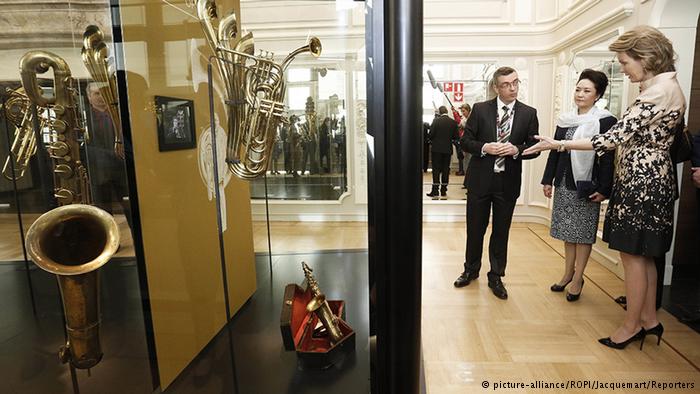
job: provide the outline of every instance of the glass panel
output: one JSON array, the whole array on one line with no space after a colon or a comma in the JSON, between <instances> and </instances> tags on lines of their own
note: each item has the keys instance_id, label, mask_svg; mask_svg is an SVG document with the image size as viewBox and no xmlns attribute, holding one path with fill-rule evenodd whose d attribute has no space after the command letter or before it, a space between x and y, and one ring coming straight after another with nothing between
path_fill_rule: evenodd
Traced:
<instances>
[{"instance_id":1,"label":"glass panel","mask_svg":"<svg viewBox=\"0 0 700 394\"><path fill-rule=\"evenodd\" d=\"M50 52L48 56L65 61L76 83L63 90L54 91L54 70L38 75L38 83L45 97L62 96L59 102L64 110L29 105L26 110L33 118L21 133L35 138L37 150L29 159L25 173L13 183L3 177L0 183L0 286L5 322L0 333L0 365L10 391L72 393L75 385L86 392L97 392L106 387L118 385L128 392L149 392L153 390L138 275L131 234L129 200L124 160L115 151L115 129L105 101L91 88L93 80L81 58L82 36L88 25L96 25L101 29L108 52L113 54L110 0L52 2L22 6L17 3L3 10L3 31L13 31L12 40L2 40L9 45L0 48L1 96L8 98L7 90L20 87L19 61L28 51L39 50ZM57 162L48 155L49 148L58 141L64 141L53 125L65 120L69 128L83 130L75 141L79 147L79 152L70 152L70 162L83 164L88 176L87 188L94 200L80 199L76 202L91 203L114 215L121 235L120 248L107 264L98 270L101 279L100 300L101 305L100 334L103 360L91 370L90 378L83 370L77 371L75 383L71 381L68 366L59 362L57 352L65 342L64 317L56 277L29 261L27 276L22 239L35 220L58 205L54 190L58 183L53 171ZM16 127L8 127L3 114L0 118L0 159L3 165L8 155L7 145L15 138ZM59 246L69 250L75 246L62 241ZM51 21L50 34L46 32L46 21ZM75 303L66 307L75 311Z\"/></svg>"}]
</instances>

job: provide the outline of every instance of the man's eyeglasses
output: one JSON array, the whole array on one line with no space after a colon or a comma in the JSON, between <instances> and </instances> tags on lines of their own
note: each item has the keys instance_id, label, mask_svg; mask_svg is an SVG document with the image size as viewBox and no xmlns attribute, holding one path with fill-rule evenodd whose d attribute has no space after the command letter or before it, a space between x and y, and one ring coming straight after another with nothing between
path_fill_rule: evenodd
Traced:
<instances>
[{"instance_id":1,"label":"man's eyeglasses","mask_svg":"<svg viewBox=\"0 0 700 394\"><path fill-rule=\"evenodd\" d=\"M504 82L499 84L498 86L500 89L504 89L508 88L509 89L514 88L518 88L521 82L521 81L517 79L512 82Z\"/></svg>"}]
</instances>

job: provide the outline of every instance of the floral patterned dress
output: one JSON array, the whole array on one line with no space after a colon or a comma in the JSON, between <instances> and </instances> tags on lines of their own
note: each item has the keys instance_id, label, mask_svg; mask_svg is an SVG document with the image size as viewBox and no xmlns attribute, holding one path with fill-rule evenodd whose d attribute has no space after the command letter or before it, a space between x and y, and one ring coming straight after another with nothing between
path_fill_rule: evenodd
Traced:
<instances>
[{"instance_id":1,"label":"floral patterned dress","mask_svg":"<svg viewBox=\"0 0 700 394\"><path fill-rule=\"evenodd\" d=\"M662 256L670 249L673 231L674 204L678 193L670 152L674 137L674 129L685 113L686 103L674 72L666 72L641 83L641 93L625 113L622 119L606 133L592 136L592 145L599 154L618 148L615 178L604 223L603 240L609 243L610 248L634 255L653 256Z\"/></svg>"}]
</instances>

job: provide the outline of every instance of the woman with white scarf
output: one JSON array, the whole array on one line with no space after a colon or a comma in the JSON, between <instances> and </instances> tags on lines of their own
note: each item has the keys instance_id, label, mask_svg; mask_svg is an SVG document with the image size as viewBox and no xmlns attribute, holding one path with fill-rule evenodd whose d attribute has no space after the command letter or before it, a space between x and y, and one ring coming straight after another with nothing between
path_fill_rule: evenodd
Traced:
<instances>
[{"instance_id":1,"label":"woman with white scarf","mask_svg":"<svg viewBox=\"0 0 700 394\"><path fill-rule=\"evenodd\" d=\"M551 291L562 292L570 284L566 297L567 301L571 302L579 299L584 282L583 275L597 233L601 200L605 200L610 194L612 186L614 152L609 152L597 159L594 151L550 151L542 182L544 195L550 199L554 194L550 235L565 242L565 271L560 281L550 287ZM558 119L554 140L568 140L586 138L608 131L617 121L608 110L596 108L595 104L605 92L609 81L603 72L586 69L580 74L574 96L576 109L563 114Z\"/></svg>"}]
</instances>

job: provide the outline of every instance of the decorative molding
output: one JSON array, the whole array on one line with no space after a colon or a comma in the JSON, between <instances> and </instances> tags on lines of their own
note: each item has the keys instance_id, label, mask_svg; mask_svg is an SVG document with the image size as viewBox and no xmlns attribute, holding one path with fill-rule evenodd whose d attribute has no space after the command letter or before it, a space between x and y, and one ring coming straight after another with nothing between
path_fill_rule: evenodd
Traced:
<instances>
[{"instance_id":1,"label":"decorative molding","mask_svg":"<svg viewBox=\"0 0 700 394\"><path fill-rule=\"evenodd\" d=\"M622 5L612 10L596 20L591 21L580 29L568 35L557 43L553 44L551 51L558 52L567 47L571 47L574 43L588 38L597 34L601 31L607 29L610 25L630 16L634 13L634 4L628 1Z\"/></svg>"}]
</instances>

